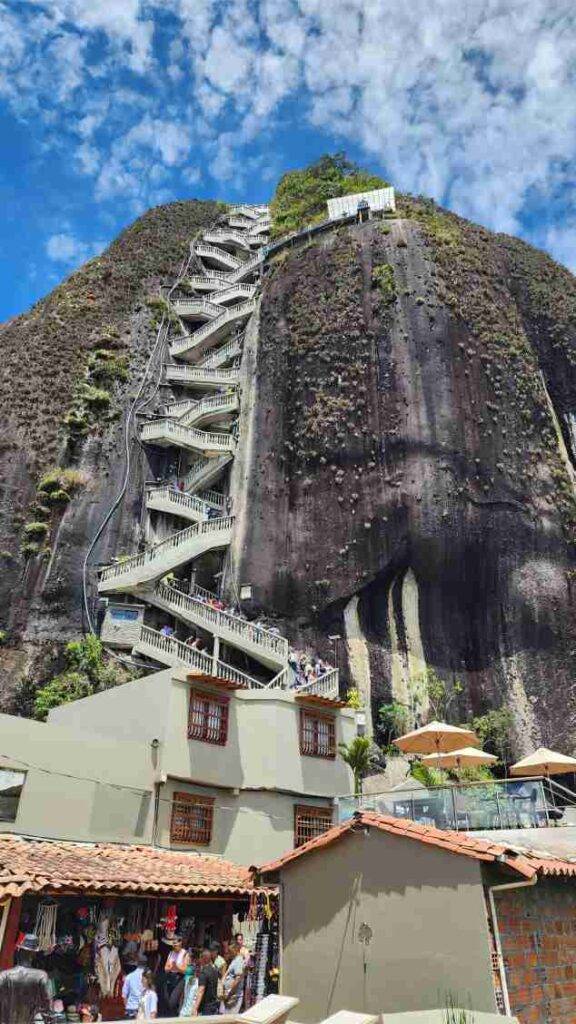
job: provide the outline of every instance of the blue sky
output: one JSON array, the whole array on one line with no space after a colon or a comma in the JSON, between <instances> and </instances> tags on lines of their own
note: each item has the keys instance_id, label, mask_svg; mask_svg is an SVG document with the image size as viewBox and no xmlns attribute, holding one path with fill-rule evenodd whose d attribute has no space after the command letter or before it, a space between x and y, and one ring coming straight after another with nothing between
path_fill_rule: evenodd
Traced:
<instances>
[{"instance_id":1,"label":"blue sky","mask_svg":"<svg viewBox=\"0 0 576 1024\"><path fill-rule=\"evenodd\" d=\"M576 269L574 170L576 151L576 9L570 0L311 0L0 0L0 201L0 321L23 310L87 258L101 250L124 226L150 206L177 198L206 197L251 201L267 200L280 173L328 151L344 148L351 157L388 177L400 189L430 195L451 208L494 229L520 234Z\"/></svg>"}]
</instances>

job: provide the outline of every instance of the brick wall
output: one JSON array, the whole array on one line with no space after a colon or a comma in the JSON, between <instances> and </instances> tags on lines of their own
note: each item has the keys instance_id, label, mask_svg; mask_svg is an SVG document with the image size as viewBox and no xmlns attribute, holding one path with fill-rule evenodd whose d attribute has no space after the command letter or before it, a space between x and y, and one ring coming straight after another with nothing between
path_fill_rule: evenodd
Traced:
<instances>
[{"instance_id":1,"label":"brick wall","mask_svg":"<svg viewBox=\"0 0 576 1024\"><path fill-rule=\"evenodd\" d=\"M576 885L574 879L540 878L534 887L494 894L512 1013L517 1016L522 1024L576 1024Z\"/></svg>"}]
</instances>

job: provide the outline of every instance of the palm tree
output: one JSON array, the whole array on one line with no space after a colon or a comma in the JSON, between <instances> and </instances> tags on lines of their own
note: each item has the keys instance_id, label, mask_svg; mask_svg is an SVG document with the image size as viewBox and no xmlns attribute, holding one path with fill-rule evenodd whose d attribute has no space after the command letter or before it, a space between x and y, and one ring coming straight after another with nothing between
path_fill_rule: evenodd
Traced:
<instances>
[{"instance_id":1,"label":"palm tree","mask_svg":"<svg viewBox=\"0 0 576 1024\"><path fill-rule=\"evenodd\" d=\"M363 778L367 773L374 758L371 738L360 736L356 736L348 745L342 744L339 745L339 753L342 758L348 765L353 772L354 780L354 794L356 798L362 797L362 782Z\"/></svg>"}]
</instances>

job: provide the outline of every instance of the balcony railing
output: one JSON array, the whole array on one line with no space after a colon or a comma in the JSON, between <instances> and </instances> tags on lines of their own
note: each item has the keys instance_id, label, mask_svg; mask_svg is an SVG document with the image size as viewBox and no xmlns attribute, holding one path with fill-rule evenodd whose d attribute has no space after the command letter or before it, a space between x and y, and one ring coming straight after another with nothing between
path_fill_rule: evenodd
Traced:
<instances>
[{"instance_id":1,"label":"balcony railing","mask_svg":"<svg viewBox=\"0 0 576 1024\"><path fill-rule=\"evenodd\" d=\"M408 819L442 829L467 831L511 830L549 827L576 823L576 794L550 779L542 777L531 777L429 787L401 788L372 796L366 795L359 802L347 797L340 799L340 816L343 821L360 807L395 817Z\"/></svg>"}]
</instances>

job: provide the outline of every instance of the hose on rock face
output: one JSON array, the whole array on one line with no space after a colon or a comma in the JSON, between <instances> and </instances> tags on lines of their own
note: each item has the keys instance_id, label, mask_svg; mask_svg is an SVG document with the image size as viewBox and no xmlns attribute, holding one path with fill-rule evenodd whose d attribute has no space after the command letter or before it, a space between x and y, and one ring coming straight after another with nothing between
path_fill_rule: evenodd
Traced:
<instances>
[{"instance_id":1,"label":"hose on rock face","mask_svg":"<svg viewBox=\"0 0 576 1024\"><path fill-rule=\"evenodd\" d=\"M125 470L121 488L117 496L97 530L87 550L83 561L82 572L83 606L86 624L90 633L95 632L88 599L88 573L90 557L98 541L124 497L127 489L131 470L130 432L135 416L151 402L158 390L162 374L162 361L161 361L155 387L151 394L140 404L142 394L155 358L167 338L168 324L164 313L158 331L156 341L149 358L137 393L130 407L125 422L124 441ZM188 271L192 260L196 258L193 250L194 242L205 232L218 224L219 216L209 224L208 229L200 228L194 235L187 254L183 259L176 278L168 293L168 301Z\"/></svg>"},{"instance_id":2,"label":"hose on rock face","mask_svg":"<svg viewBox=\"0 0 576 1024\"><path fill-rule=\"evenodd\" d=\"M158 330L156 340L146 366L136 395L128 411L125 422L124 437L124 447L125 467L122 485L118 494L96 532L87 550L83 561L82 572L83 605L86 624L89 632L94 633L94 625L89 606L88 593L88 569L90 557L99 539L125 496L131 472L131 439L130 435L134 417L142 409L146 407L155 395L158 389L162 368L162 363L160 363L160 373L157 379L155 388L151 395L139 406L143 391L148 379L148 375L156 357L167 337L167 329L166 315L164 314ZM190 252L182 263L176 279L168 294L169 299L187 271L191 257Z\"/></svg>"}]
</instances>

